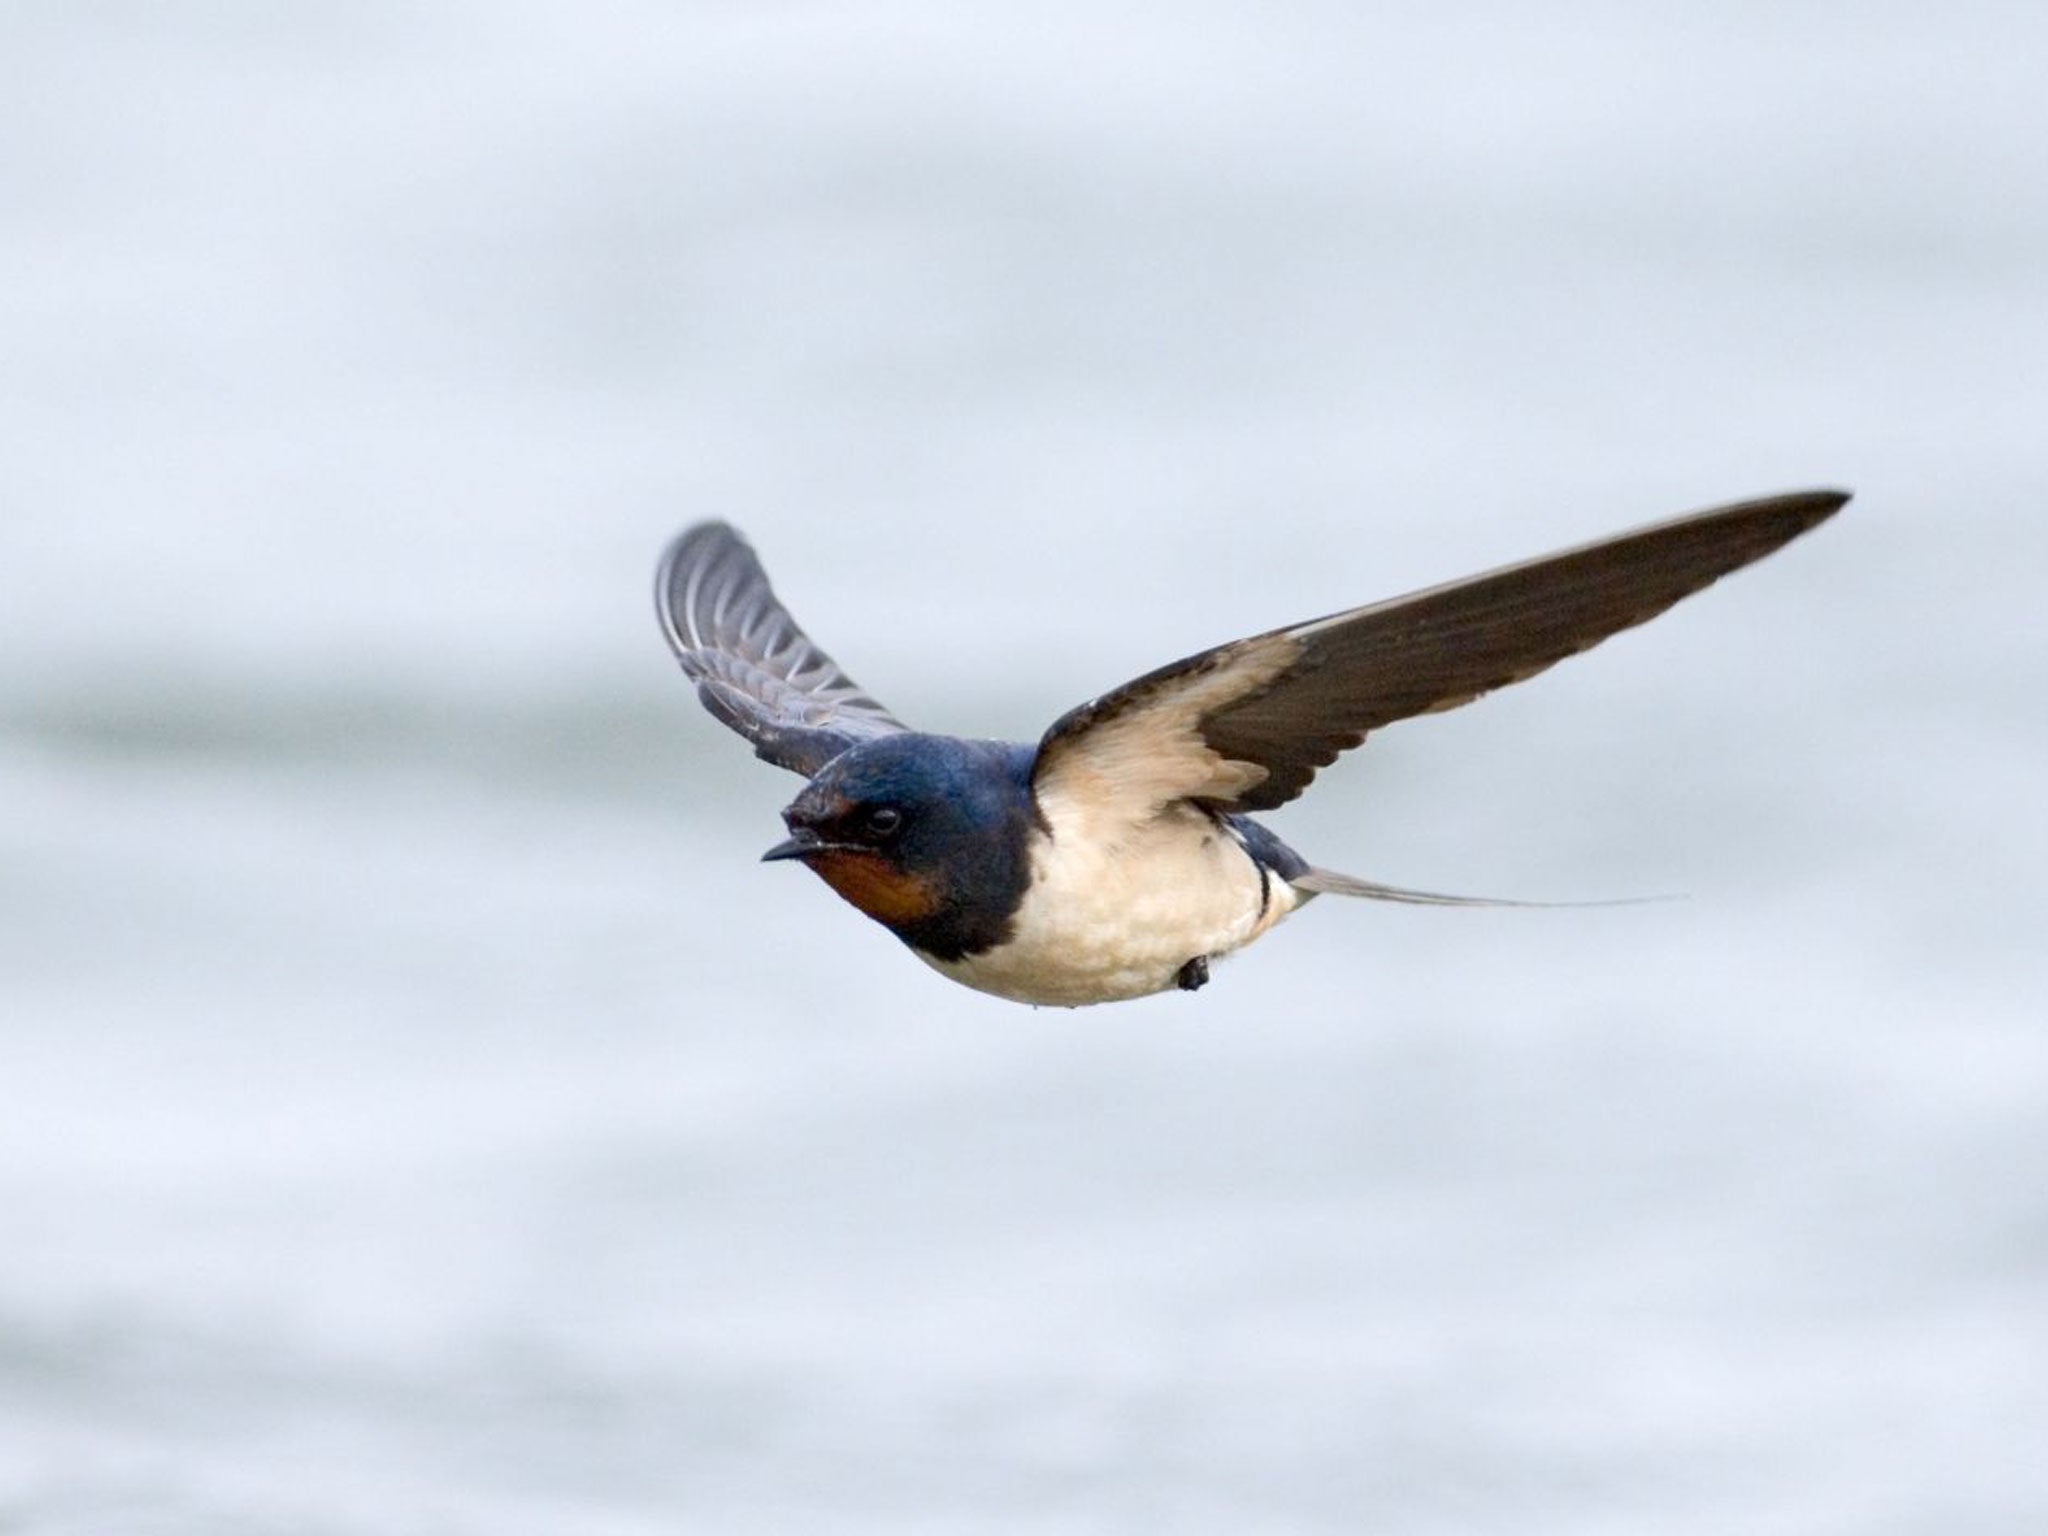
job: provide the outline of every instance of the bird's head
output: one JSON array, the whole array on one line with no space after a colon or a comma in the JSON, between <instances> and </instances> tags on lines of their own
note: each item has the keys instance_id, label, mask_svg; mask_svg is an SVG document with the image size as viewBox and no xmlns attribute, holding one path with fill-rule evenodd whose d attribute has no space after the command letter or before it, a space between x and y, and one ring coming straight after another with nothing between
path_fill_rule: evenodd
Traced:
<instances>
[{"instance_id":1,"label":"bird's head","mask_svg":"<svg viewBox=\"0 0 2048 1536\"><path fill-rule=\"evenodd\" d=\"M800 859L853 905L923 950L940 952L1007 920L1027 880L1023 845L1032 820L1028 779L1004 750L991 744L902 732L862 743L829 762L782 814L790 836L763 855L765 860Z\"/></svg>"}]
</instances>

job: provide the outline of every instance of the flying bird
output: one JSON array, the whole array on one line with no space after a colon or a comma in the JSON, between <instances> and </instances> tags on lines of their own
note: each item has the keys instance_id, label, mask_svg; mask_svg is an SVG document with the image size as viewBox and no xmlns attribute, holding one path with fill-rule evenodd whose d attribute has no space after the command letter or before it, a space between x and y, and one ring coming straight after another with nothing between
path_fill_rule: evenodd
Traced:
<instances>
[{"instance_id":1,"label":"flying bird","mask_svg":"<svg viewBox=\"0 0 2048 1536\"><path fill-rule=\"evenodd\" d=\"M1314 866L1253 817L1299 796L1319 770L1390 722L1463 705L1641 623L1816 526L1847 503L1848 493L1817 489L1709 509L1525 562L1231 642L1165 665L1065 713L1034 743L982 741L913 731L858 685L804 633L776 597L752 548L724 522L699 523L674 539L658 565L655 602L666 638L705 707L770 762L810 780L782 814L789 835L762 857L803 863L947 978L1025 1004L1079 1006L1203 986L1215 961L1251 943L1319 893L1447 905L1492 904L1379 884Z\"/></svg>"}]
</instances>

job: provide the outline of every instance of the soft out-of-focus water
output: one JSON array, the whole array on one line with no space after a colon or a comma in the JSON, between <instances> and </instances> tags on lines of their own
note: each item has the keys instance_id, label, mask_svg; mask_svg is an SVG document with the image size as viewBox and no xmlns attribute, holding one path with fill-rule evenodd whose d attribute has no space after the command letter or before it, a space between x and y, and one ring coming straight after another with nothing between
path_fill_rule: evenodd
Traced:
<instances>
[{"instance_id":1,"label":"soft out-of-focus water","mask_svg":"<svg viewBox=\"0 0 2048 1536\"><path fill-rule=\"evenodd\" d=\"M1364 13L1045 9L1001 22L940 7L469 6L18 10L0 32L0 976L0 1522L24 1533L863 1531L2035 1531L2048 1508L2048 961L2043 960L2048 420L2048 120L2033 67L2048 33L2034 8ZM1684 902L1610 911L1457 913L1320 904L1200 993L1075 1014L1032 1012L947 987L799 872L754 864L791 789L697 711L662 654L645 591L660 542L701 514L746 525L805 622L899 713L940 728L1027 735L1078 699L1196 646L1723 498L1828 481L1862 492L1836 525L1641 633L1471 711L1390 731L1279 820L1318 859L1400 882L1521 896L1687 891Z\"/></svg>"}]
</instances>

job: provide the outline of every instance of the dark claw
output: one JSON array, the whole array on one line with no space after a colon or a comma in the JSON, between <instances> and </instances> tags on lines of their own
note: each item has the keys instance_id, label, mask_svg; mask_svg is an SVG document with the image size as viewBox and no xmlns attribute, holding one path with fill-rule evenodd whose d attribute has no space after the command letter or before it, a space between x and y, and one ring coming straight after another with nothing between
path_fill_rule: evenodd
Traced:
<instances>
[{"instance_id":1,"label":"dark claw","mask_svg":"<svg viewBox=\"0 0 2048 1536\"><path fill-rule=\"evenodd\" d=\"M1209 962L1207 956L1197 956L1186 962L1176 974L1176 984L1180 989L1192 992L1206 984L1210 978Z\"/></svg>"}]
</instances>

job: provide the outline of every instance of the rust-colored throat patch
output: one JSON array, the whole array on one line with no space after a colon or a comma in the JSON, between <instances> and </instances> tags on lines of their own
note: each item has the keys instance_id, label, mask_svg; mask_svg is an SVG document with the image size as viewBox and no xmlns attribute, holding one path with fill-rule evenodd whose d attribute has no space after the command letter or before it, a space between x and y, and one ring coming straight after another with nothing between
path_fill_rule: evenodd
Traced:
<instances>
[{"instance_id":1,"label":"rust-colored throat patch","mask_svg":"<svg viewBox=\"0 0 2048 1536\"><path fill-rule=\"evenodd\" d=\"M841 896L868 916L893 927L923 922L933 916L940 906L940 896L929 881L903 871L881 855L864 850L830 849L805 856L804 861Z\"/></svg>"}]
</instances>

